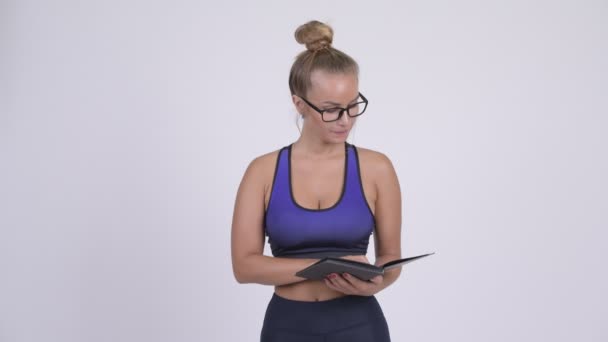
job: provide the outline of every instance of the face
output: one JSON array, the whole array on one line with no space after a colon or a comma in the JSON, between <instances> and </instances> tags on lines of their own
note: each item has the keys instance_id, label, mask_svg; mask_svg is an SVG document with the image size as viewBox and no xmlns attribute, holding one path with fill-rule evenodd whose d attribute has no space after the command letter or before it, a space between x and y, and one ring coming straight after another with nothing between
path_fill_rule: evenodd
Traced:
<instances>
[{"instance_id":1,"label":"face","mask_svg":"<svg viewBox=\"0 0 608 342\"><path fill-rule=\"evenodd\" d=\"M349 105L356 102L359 93L358 86L358 81L356 77L353 73L330 73L320 70L316 70L311 75L311 80L312 86L305 97L310 102L318 108L322 110L332 108L337 106L345 108ZM345 141L349 134L357 118L351 118L345 113L341 116L339 120L331 122L324 122L320 114L307 104L300 97L293 95L293 100L299 113L303 115L304 119L304 126L307 133L311 133L325 142L332 143L340 143Z\"/></svg>"}]
</instances>

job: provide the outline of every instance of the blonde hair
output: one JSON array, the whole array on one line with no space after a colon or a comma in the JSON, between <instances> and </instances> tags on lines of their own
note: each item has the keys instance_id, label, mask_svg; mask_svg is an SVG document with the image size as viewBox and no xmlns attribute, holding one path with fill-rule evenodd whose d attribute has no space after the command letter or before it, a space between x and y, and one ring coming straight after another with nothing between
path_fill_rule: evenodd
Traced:
<instances>
[{"instance_id":1,"label":"blonde hair","mask_svg":"<svg viewBox=\"0 0 608 342\"><path fill-rule=\"evenodd\" d=\"M306 46L306 50L297 55L289 73L289 86L291 94L307 98L308 92L312 85L311 80L311 74L317 70L321 70L332 73L353 73L357 79L359 75L359 67L356 61L352 57L341 51L332 47L334 33L332 28L328 25L316 20L312 20L298 27L295 32L295 38L297 42Z\"/></svg>"}]
</instances>

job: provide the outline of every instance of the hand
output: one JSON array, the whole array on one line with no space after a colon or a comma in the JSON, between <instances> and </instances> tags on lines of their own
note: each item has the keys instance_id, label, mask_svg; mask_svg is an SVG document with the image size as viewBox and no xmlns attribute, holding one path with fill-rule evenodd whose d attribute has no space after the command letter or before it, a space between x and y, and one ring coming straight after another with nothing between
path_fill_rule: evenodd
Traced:
<instances>
[{"instance_id":1,"label":"hand","mask_svg":"<svg viewBox=\"0 0 608 342\"><path fill-rule=\"evenodd\" d=\"M324 281L328 287L340 292L351 295L370 296L375 294L383 289L382 285L384 277L379 275L369 280L362 280L348 273L338 274L334 273L327 276ZM369 265L369 262L365 255L354 255L341 257L345 259L368 263Z\"/></svg>"},{"instance_id":2,"label":"hand","mask_svg":"<svg viewBox=\"0 0 608 342\"><path fill-rule=\"evenodd\" d=\"M333 273L327 276L324 281L328 287L335 290L349 295L370 296L377 293L383 289L382 285L384 277L380 275L370 279L369 281L360 279L345 272L343 275Z\"/></svg>"}]
</instances>

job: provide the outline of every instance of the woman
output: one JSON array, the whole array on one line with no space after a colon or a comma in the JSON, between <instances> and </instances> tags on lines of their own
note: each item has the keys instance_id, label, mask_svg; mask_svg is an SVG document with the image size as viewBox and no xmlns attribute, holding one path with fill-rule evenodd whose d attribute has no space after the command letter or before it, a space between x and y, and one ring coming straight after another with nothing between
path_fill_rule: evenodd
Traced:
<instances>
[{"instance_id":1,"label":"woman","mask_svg":"<svg viewBox=\"0 0 608 342\"><path fill-rule=\"evenodd\" d=\"M400 268L392 269L366 282L348 274L331 274L322 281L299 278L295 273L326 256L338 257L370 263L366 257L369 238L373 232L376 253L375 266L401 257L401 195L397 176L390 160L382 153L349 144L346 140L359 115L365 112L368 100L358 90L358 65L351 57L332 47L333 31L329 26L317 21L311 21L297 28L295 35L298 42L306 45L307 50L298 55L290 71L289 82L293 102L303 121L300 138L289 145L256 158L249 164L238 189L234 210L231 239L233 271L238 283L255 283L275 286L273 295L268 305L261 333L261 342L280 341L372 341L377 342L390 341L388 326L378 301L374 295L394 282L400 274ZM273 257L262 255L267 234Z\"/></svg>"}]
</instances>

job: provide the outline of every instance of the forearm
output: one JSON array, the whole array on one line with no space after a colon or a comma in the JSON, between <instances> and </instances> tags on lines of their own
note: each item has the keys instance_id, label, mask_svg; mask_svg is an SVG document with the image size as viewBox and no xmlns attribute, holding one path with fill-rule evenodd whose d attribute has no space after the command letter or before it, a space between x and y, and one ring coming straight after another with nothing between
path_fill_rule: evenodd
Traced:
<instances>
[{"instance_id":1,"label":"forearm","mask_svg":"<svg viewBox=\"0 0 608 342\"><path fill-rule=\"evenodd\" d=\"M256 283L266 285L284 285L299 282L307 279L295 275L296 272L318 261L318 259L292 258L272 257L264 255L252 255L243 258L233 265L233 269L236 280L240 283Z\"/></svg>"},{"instance_id":2,"label":"forearm","mask_svg":"<svg viewBox=\"0 0 608 342\"><path fill-rule=\"evenodd\" d=\"M389 286L398 279L401 273L401 267L397 267L389 270L386 270L383 277L382 288L383 290ZM377 257L375 261L374 265L380 266L388 262L393 260L400 259L400 255L394 255L382 255Z\"/></svg>"}]
</instances>

